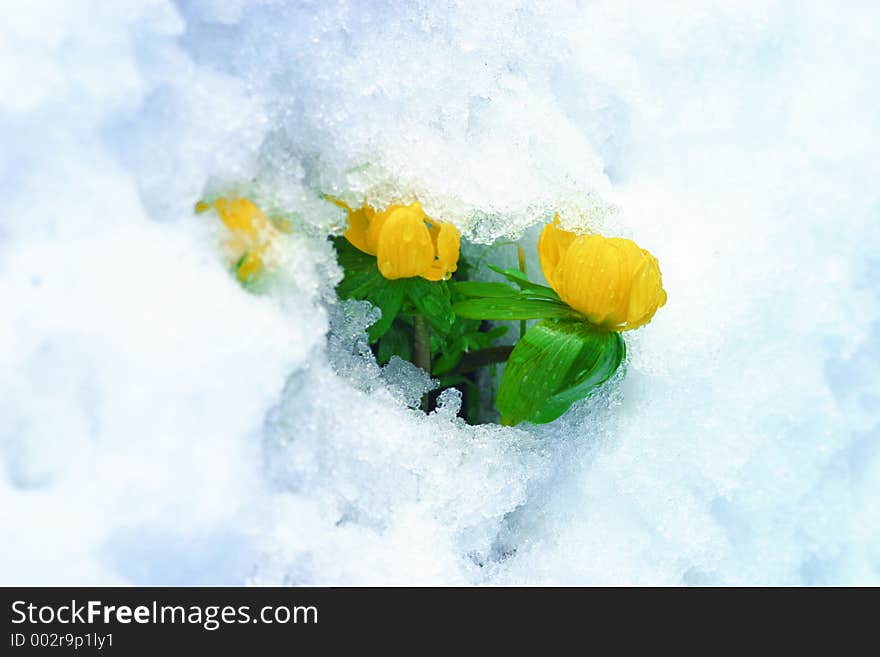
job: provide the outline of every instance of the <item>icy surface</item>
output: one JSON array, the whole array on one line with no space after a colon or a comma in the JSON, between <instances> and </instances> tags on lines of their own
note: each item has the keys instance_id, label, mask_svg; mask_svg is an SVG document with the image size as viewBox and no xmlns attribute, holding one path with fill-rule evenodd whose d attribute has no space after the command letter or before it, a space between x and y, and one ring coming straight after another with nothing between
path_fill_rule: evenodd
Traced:
<instances>
[{"instance_id":1,"label":"icy surface","mask_svg":"<svg viewBox=\"0 0 880 657\"><path fill-rule=\"evenodd\" d=\"M729 2L667 3L333 2L12 0L0 22L0 303L0 584L412 583L880 584L880 125L876 3ZM453 392L427 417L414 407L432 381L400 361L379 368L365 347L363 328L375 312L361 304L336 304L332 289L340 275L324 236L341 228L342 216L321 193L380 203L417 199L479 243L525 235L533 272L536 225L559 211L564 221L634 238L659 257L670 301L650 326L630 336L626 374L549 426L513 428L464 425ZM238 188L294 222L282 281L266 296L249 295L225 271L211 224L191 211L199 197Z\"/></svg>"}]
</instances>

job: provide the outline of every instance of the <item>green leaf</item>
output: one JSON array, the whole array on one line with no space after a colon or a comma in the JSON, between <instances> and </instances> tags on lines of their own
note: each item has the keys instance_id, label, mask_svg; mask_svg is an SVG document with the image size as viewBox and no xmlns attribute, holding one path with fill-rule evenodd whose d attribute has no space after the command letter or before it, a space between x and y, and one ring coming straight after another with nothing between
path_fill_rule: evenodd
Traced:
<instances>
[{"instance_id":1,"label":"green leaf","mask_svg":"<svg viewBox=\"0 0 880 657\"><path fill-rule=\"evenodd\" d=\"M367 295L366 299L382 311L381 318L368 328L369 343L373 343L385 334L390 328L394 320L400 312L406 292L406 285L400 280L389 280L383 279L384 283L378 286Z\"/></svg>"},{"instance_id":2,"label":"green leaf","mask_svg":"<svg viewBox=\"0 0 880 657\"><path fill-rule=\"evenodd\" d=\"M559 300L559 296L552 288L535 283L528 279L527 275L518 269L503 269L489 263L488 267L506 278L520 287L523 291L527 292L532 296L537 296L549 299Z\"/></svg>"},{"instance_id":3,"label":"green leaf","mask_svg":"<svg viewBox=\"0 0 880 657\"><path fill-rule=\"evenodd\" d=\"M462 296L469 297L502 298L519 296L521 292L504 283L496 282L461 281L454 283L453 289Z\"/></svg>"},{"instance_id":4,"label":"green leaf","mask_svg":"<svg viewBox=\"0 0 880 657\"><path fill-rule=\"evenodd\" d=\"M496 298L488 299L468 299L460 301L453 305L453 310L458 316L471 319L500 320L518 320L560 318L574 318L578 317L577 313L561 302L549 300L513 297L501 299Z\"/></svg>"},{"instance_id":5,"label":"green leaf","mask_svg":"<svg viewBox=\"0 0 880 657\"><path fill-rule=\"evenodd\" d=\"M448 286L443 281L433 282L420 278L400 279L406 282L408 296L418 312L422 314L428 321L433 329L444 335L448 334L456 321L456 317L450 302Z\"/></svg>"},{"instance_id":6,"label":"green leaf","mask_svg":"<svg viewBox=\"0 0 880 657\"><path fill-rule=\"evenodd\" d=\"M389 330L379 339L377 351L377 361L381 364L386 364L394 354L405 360L412 361L412 333L410 327L404 322L399 320L394 322Z\"/></svg>"},{"instance_id":7,"label":"green leaf","mask_svg":"<svg viewBox=\"0 0 880 657\"><path fill-rule=\"evenodd\" d=\"M482 335L486 335L487 343L499 338L506 334L510 328L507 326L499 326L490 330Z\"/></svg>"},{"instance_id":8,"label":"green leaf","mask_svg":"<svg viewBox=\"0 0 880 657\"><path fill-rule=\"evenodd\" d=\"M388 282L377 269L375 257L359 251L344 238L340 237L333 240L337 255L337 260L344 272L344 277L337 287L337 294L342 299L364 299L377 288L382 287Z\"/></svg>"},{"instance_id":9,"label":"green leaf","mask_svg":"<svg viewBox=\"0 0 880 657\"><path fill-rule=\"evenodd\" d=\"M525 420L537 423L549 422L561 416L575 401L585 398L597 387L613 375L625 357L625 345L619 333L603 331L583 321L545 320L532 327L518 343L511 354L503 375L497 398L497 405L502 417L502 424L513 425Z\"/></svg>"},{"instance_id":10,"label":"green leaf","mask_svg":"<svg viewBox=\"0 0 880 657\"><path fill-rule=\"evenodd\" d=\"M463 340L459 339L446 345L444 350L441 355L432 365L432 375L437 376L443 375L448 373L455 368L463 356L464 350Z\"/></svg>"},{"instance_id":11,"label":"green leaf","mask_svg":"<svg viewBox=\"0 0 880 657\"><path fill-rule=\"evenodd\" d=\"M360 251L343 238L336 238L332 241L337 252L337 260L344 272L344 278L336 288L338 296L343 299L366 299L382 311L381 318L367 330L370 343L374 343L386 333L401 310L408 290L408 282L404 279L390 280L383 277L377 268L375 257Z\"/></svg>"},{"instance_id":12,"label":"green leaf","mask_svg":"<svg viewBox=\"0 0 880 657\"><path fill-rule=\"evenodd\" d=\"M464 334L462 338L465 344L465 348L469 350L486 348L492 345L496 340L502 336L508 331L509 327L505 326L498 326L491 330L485 331L475 330ZM471 322L475 320L459 320L462 322Z\"/></svg>"}]
</instances>

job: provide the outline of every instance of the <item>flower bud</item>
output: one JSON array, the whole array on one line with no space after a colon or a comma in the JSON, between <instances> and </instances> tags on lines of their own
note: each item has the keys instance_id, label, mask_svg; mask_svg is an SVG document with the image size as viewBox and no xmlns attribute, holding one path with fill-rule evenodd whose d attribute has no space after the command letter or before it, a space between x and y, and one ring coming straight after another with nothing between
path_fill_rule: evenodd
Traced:
<instances>
[{"instance_id":1,"label":"flower bud","mask_svg":"<svg viewBox=\"0 0 880 657\"><path fill-rule=\"evenodd\" d=\"M558 219L543 229L538 245L538 249L543 272L550 285L565 303L582 314L593 324L609 330L620 331L635 329L651 321L657 309L666 303L667 295L662 286L662 279L657 259L632 241L624 238L608 238L594 234L579 235L559 228Z\"/></svg>"}]
</instances>

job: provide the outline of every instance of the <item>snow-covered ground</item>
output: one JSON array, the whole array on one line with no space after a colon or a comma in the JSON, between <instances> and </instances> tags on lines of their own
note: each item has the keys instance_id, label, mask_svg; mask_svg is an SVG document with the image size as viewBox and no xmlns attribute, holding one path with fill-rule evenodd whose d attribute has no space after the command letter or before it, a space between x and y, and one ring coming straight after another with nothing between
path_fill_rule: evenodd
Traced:
<instances>
[{"instance_id":1,"label":"snow-covered ground","mask_svg":"<svg viewBox=\"0 0 880 657\"><path fill-rule=\"evenodd\" d=\"M282 0L6 0L0 35L0 584L428 583L880 584L880 62L877 3L777 2L286 2ZM537 427L468 426L456 418L453 394L428 418L407 406L426 383L401 362L382 370L363 350L369 306L336 303L332 289L340 275L325 237L343 217L320 193L384 200L420 198L430 214L455 222L473 243L525 235L533 272L536 228L553 214L635 240L659 257L669 301L648 327L628 336L627 374L553 424ZM191 209L203 195L244 187L267 208L293 218L283 285L267 296L249 294L228 274L216 245L216 225Z\"/></svg>"}]
</instances>

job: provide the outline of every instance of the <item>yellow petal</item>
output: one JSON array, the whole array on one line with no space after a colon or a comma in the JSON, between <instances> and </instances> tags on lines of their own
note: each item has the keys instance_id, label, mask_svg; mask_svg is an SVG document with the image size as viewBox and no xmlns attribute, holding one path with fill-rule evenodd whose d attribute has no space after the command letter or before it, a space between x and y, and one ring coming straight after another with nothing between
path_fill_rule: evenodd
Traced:
<instances>
[{"instance_id":1,"label":"yellow petal","mask_svg":"<svg viewBox=\"0 0 880 657\"><path fill-rule=\"evenodd\" d=\"M643 252L645 256L639 269L635 274L631 288L627 316L627 329L637 328L650 321L657 309L665 305L667 297L666 293L662 286L662 279L657 260L646 251Z\"/></svg>"},{"instance_id":2,"label":"yellow petal","mask_svg":"<svg viewBox=\"0 0 880 657\"><path fill-rule=\"evenodd\" d=\"M457 270L457 264L460 254L460 233L454 225L442 222L434 222L429 220L430 224L429 228L435 255L435 259L431 266L422 276L428 280L435 281L447 279Z\"/></svg>"},{"instance_id":3,"label":"yellow petal","mask_svg":"<svg viewBox=\"0 0 880 657\"><path fill-rule=\"evenodd\" d=\"M386 222L391 213L406 206L393 205L378 213L369 206L364 207L369 209L367 211L369 223L367 233L367 242L371 251L366 252L373 254L378 254L379 237Z\"/></svg>"},{"instance_id":4,"label":"yellow petal","mask_svg":"<svg viewBox=\"0 0 880 657\"><path fill-rule=\"evenodd\" d=\"M354 246L361 251L371 255L376 255L376 249L375 243L370 233L370 226L375 216L375 211L369 206L364 207L349 212L348 223L349 226L343 236Z\"/></svg>"},{"instance_id":5,"label":"yellow petal","mask_svg":"<svg viewBox=\"0 0 880 657\"><path fill-rule=\"evenodd\" d=\"M384 218L377 234L377 263L379 270L384 277L390 279L408 278L422 275L430 268L434 260L434 246L420 206L414 204L406 207L397 206L383 214Z\"/></svg>"},{"instance_id":6,"label":"yellow petal","mask_svg":"<svg viewBox=\"0 0 880 657\"><path fill-rule=\"evenodd\" d=\"M628 313L631 306L631 289L635 274L643 264L645 251L641 250L632 240L620 238L607 238L606 243L616 249L618 259L620 264L621 276L616 289L612 292L608 301L608 310L606 320L607 327L623 331L628 318Z\"/></svg>"},{"instance_id":7,"label":"yellow petal","mask_svg":"<svg viewBox=\"0 0 880 657\"><path fill-rule=\"evenodd\" d=\"M343 235L351 244L361 251L371 255L376 255L376 246L375 235L377 226L373 226L372 233L370 229L376 215L375 211L369 204L354 210L345 202L332 196L328 196L324 198L348 212L348 227Z\"/></svg>"},{"instance_id":8,"label":"yellow petal","mask_svg":"<svg viewBox=\"0 0 880 657\"><path fill-rule=\"evenodd\" d=\"M577 236L575 233L559 228L558 215L552 224L547 224L542 231L538 244L539 257L542 270L549 284L556 292L560 293L557 281L557 270L562 261L564 254Z\"/></svg>"},{"instance_id":9,"label":"yellow petal","mask_svg":"<svg viewBox=\"0 0 880 657\"><path fill-rule=\"evenodd\" d=\"M597 235L576 236L561 254L561 259L552 271L554 288L564 302L585 316L590 322L609 330L622 331L636 328L650 321L658 308L666 302L666 293L663 289L658 262L649 252L640 248L631 240L620 238L607 238ZM544 254L548 259L554 255L549 245L545 242ZM552 231L546 231L551 240L558 237ZM547 267L552 267L553 263L549 261Z\"/></svg>"},{"instance_id":10,"label":"yellow petal","mask_svg":"<svg viewBox=\"0 0 880 657\"><path fill-rule=\"evenodd\" d=\"M269 219L256 205L246 198L224 198L218 199L212 203L198 202L195 208L197 213L202 213L212 207L216 210L218 216L229 231L223 243L229 262L235 269L239 279L245 281L257 274L265 267L268 248L278 234L274 221Z\"/></svg>"},{"instance_id":11,"label":"yellow petal","mask_svg":"<svg viewBox=\"0 0 880 657\"><path fill-rule=\"evenodd\" d=\"M213 204L224 224L233 232L255 234L269 225L265 214L250 201L244 198L236 198L232 199L220 198Z\"/></svg>"},{"instance_id":12,"label":"yellow petal","mask_svg":"<svg viewBox=\"0 0 880 657\"><path fill-rule=\"evenodd\" d=\"M559 287L557 291L564 302L583 314L593 323L599 326L610 328L624 319L616 315L617 299L625 279L617 247L599 235L583 235L575 238L564 254L561 262L557 268L557 283Z\"/></svg>"}]
</instances>

